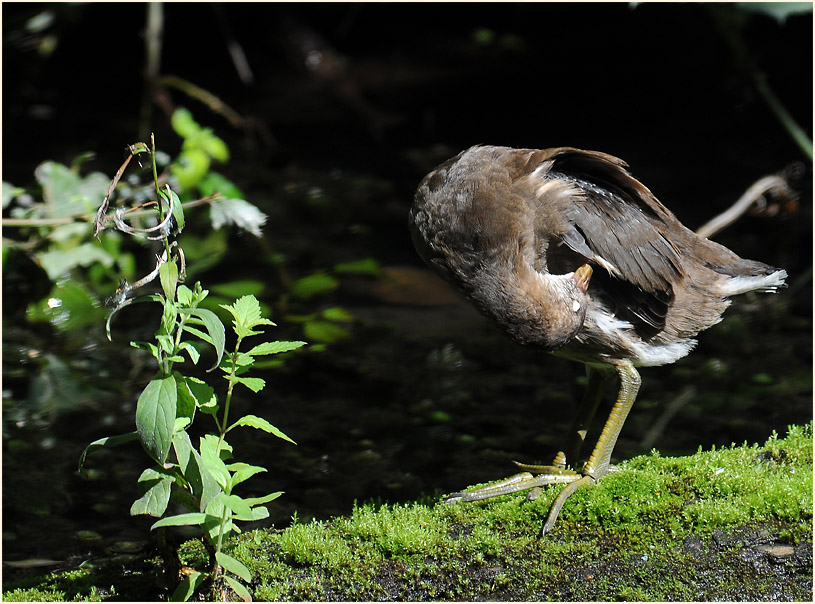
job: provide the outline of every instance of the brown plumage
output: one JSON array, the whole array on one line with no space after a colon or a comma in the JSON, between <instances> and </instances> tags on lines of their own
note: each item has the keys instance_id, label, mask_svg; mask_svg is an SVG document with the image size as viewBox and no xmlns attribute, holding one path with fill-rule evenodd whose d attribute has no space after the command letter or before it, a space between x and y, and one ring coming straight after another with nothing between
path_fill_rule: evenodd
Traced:
<instances>
[{"instance_id":1,"label":"brown plumage","mask_svg":"<svg viewBox=\"0 0 815 604\"><path fill-rule=\"evenodd\" d=\"M595 450L581 473L565 470L567 463L574 464L585 430L598 404L603 380L595 375L571 432L552 465L532 468L543 476L520 475L495 486L455 495L453 499L477 499L556 482L570 483L554 506L544 531L550 529L565 498L578 487L605 475L616 438L636 395L640 379L634 367L669 364L686 355L695 344L694 335L720 321L731 296L753 290L772 291L783 285L787 273L758 262L742 259L728 249L688 230L647 188L628 173L624 161L604 153L568 148L537 150L476 145L437 167L419 185L409 219L415 246L424 260L516 340L586 364L590 369L615 368L621 379L621 393Z\"/></svg>"}]
</instances>

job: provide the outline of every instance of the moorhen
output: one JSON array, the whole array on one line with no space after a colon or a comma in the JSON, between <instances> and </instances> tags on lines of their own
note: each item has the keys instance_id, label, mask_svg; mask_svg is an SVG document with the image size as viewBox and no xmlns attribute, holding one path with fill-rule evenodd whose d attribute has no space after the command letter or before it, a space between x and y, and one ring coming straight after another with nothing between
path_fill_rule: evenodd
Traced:
<instances>
[{"instance_id":1,"label":"moorhen","mask_svg":"<svg viewBox=\"0 0 815 604\"><path fill-rule=\"evenodd\" d=\"M425 262L466 296L482 313L499 324L514 340L586 364L589 377L586 392L573 424L550 466L520 466L525 472L472 491L452 494L446 501L471 501L557 483L566 485L552 505L542 533L550 531L565 500L580 487L600 480L609 470L610 459L621 428L635 400L641 380L635 367L669 364L687 355L696 343L693 336L719 322L731 296L751 291L773 292L784 284L786 272L756 261L744 260L728 249L691 232L640 182L631 176L624 161L605 153L565 147L540 150L475 145L437 167L420 182L409 217L414 244ZM591 455L580 471L573 470L584 438L613 367L620 379L619 394Z\"/></svg>"}]
</instances>

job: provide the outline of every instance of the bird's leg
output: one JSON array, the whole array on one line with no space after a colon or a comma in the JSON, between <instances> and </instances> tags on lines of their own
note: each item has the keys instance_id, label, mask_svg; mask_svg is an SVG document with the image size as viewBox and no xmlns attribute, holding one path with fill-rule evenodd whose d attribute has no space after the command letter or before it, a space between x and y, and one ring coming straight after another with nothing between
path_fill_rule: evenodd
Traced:
<instances>
[{"instance_id":1,"label":"bird's leg","mask_svg":"<svg viewBox=\"0 0 815 604\"><path fill-rule=\"evenodd\" d=\"M608 472L611 456L623 425L635 401L641 381L638 373L630 361L619 361L614 365L621 380L619 394L592 453L580 474L564 467L567 459L565 451L572 451L571 455L576 455L585 437L586 430L597 407L608 378L608 373L595 370L589 371L589 383L575 422L552 466L519 466L529 470L469 492L454 493L445 499L447 503L459 501L475 501L553 484L566 484L553 503L542 531L543 536L554 526L560 511L567 498L581 487L595 482ZM536 476L530 472L540 472Z\"/></svg>"},{"instance_id":2,"label":"bird's leg","mask_svg":"<svg viewBox=\"0 0 815 604\"><path fill-rule=\"evenodd\" d=\"M587 366L588 384L576 417L551 465L531 465L514 462L523 472L516 474L505 479L468 492L453 493L444 500L449 503L457 501L474 501L531 489L553 484L567 484L582 479L582 474L567 468L567 463L573 467L577 459L588 428L600 402L610 375L607 371Z\"/></svg>"},{"instance_id":3,"label":"bird's leg","mask_svg":"<svg viewBox=\"0 0 815 604\"><path fill-rule=\"evenodd\" d=\"M587 383L583 398L578 408L577 414L558 451L551 465L547 466L531 465L514 462L519 468L534 473L542 473L549 472L554 468L564 469L568 466L575 467L589 427L605 391L607 385L613 375L607 370L586 365Z\"/></svg>"},{"instance_id":4,"label":"bird's leg","mask_svg":"<svg viewBox=\"0 0 815 604\"><path fill-rule=\"evenodd\" d=\"M640 376L630 361L620 361L615 365L620 379L620 388L617 400L604 426L595 448L583 469L583 476L569 483L558 495L553 503L542 531L543 536L552 528L564 503L568 497L581 487L595 482L608 472L611 456L624 423L635 401L641 381Z\"/></svg>"}]
</instances>

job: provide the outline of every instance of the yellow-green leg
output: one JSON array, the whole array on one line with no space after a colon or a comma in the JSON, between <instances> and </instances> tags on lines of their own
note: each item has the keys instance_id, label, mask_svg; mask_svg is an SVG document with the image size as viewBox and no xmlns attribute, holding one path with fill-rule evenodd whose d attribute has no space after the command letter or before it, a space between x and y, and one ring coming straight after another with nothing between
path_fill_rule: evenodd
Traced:
<instances>
[{"instance_id":1,"label":"yellow-green leg","mask_svg":"<svg viewBox=\"0 0 815 604\"><path fill-rule=\"evenodd\" d=\"M582 472L578 473L565 468L567 461L573 461L575 457L570 458L566 455L576 456L598 404L607 378L601 371L590 370L587 391L571 429L551 466L525 466L520 464L526 471L470 492L455 493L447 498L447 502L479 500L552 484L567 484L553 503L542 532L544 536L552 528L566 499L579 488L598 480L608 472L611 456L623 425L635 401L641 381L638 372L629 361L620 361L614 365L620 378L620 388L618 396L594 449ZM537 476L530 472L540 472Z\"/></svg>"}]
</instances>

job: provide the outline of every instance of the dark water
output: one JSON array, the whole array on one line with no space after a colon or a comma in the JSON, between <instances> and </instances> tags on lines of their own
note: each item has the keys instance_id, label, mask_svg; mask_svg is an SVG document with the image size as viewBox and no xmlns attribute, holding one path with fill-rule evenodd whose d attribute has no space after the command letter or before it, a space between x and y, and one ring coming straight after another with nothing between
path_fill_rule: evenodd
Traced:
<instances>
[{"instance_id":1,"label":"dark water","mask_svg":"<svg viewBox=\"0 0 815 604\"><path fill-rule=\"evenodd\" d=\"M163 70L196 82L263 126L244 134L176 93L172 96L228 141L234 156L225 171L269 217L264 241L232 233L225 261L197 276L207 284L257 278L268 284L261 298L275 309L276 339L303 337L285 313L303 314L338 305L353 313L352 337L320 353L306 352L262 376L270 383L260 396L236 399L238 409L268 418L298 442L298 447L253 432L231 439L239 458L270 470L249 483L256 494L283 489L287 494L272 505L270 523L283 527L293 515L322 518L349 512L356 500L406 501L509 475L510 460L547 462L582 392L582 366L518 347L428 277L411 247L405 216L418 180L435 164L474 143L537 147L567 145L604 150L624 158L643 181L692 228L724 209L756 179L802 160L802 155L738 69L708 10L698 5L452 5L224 5L221 15L210 5L167 5ZM122 541L143 540L150 522L126 515L145 459L132 449L91 458L97 480L83 481L74 474L78 456L88 441L131 430L136 399L154 368L127 345L129 339L150 337L135 316L118 323L113 345L100 332L66 334L22 320L24 306L45 293L28 270L15 265L3 272L3 560L46 558L71 564ZM775 296L742 296L723 322L703 335L694 354L670 367L644 369L641 393L614 454L618 460L656 448L666 454L682 454L717 445L758 441L812 417L811 170L806 168L799 206L770 217L746 217L716 238L740 254L788 269L790 287ZM93 149L100 155L90 166L112 175L121 161L119 149L137 139L141 85L143 5L63 7L56 20L59 46L48 59L37 58L33 46L11 36L36 7L4 5L3 179L19 185L30 184L34 167L47 157L68 163L77 152ZM776 93L810 134L812 109L811 16L791 17L783 27L764 17L750 19L743 37ZM381 278L343 277L336 293L281 309L281 276L269 258L270 246L286 255L286 271L294 278L346 261L372 257L384 267ZM53 385L52 403L31 409L32 385L46 363L63 363L71 379ZM223 22L243 46L257 81L251 86L241 84L228 60ZM157 108L151 125L171 153L177 141Z\"/></svg>"}]
</instances>

